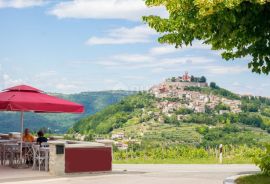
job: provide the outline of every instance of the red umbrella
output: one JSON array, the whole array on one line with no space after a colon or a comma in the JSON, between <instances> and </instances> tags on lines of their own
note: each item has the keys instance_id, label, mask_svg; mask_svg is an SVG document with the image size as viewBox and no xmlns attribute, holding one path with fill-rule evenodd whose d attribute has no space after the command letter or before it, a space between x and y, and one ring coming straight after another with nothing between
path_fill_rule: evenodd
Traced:
<instances>
[{"instance_id":1,"label":"red umbrella","mask_svg":"<svg viewBox=\"0 0 270 184\"><path fill-rule=\"evenodd\" d=\"M50 113L84 113L84 108L82 105L52 96L48 95L44 93L40 90L29 86L24 85L20 85L3 90L0 94L0 111L21 111L21 132L23 136L23 118L24 112ZM21 144L22 142L22 135L21 137Z\"/></svg>"},{"instance_id":2,"label":"red umbrella","mask_svg":"<svg viewBox=\"0 0 270 184\"><path fill-rule=\"evenodd\" d=\"M81 113L84 111L84 107L82 105L62 99L42 93L42 91L32 87L24 85L20 85L22 86L17 86L10 88L4 90L4 92L0 93L0 111L25 111L53 113Z\"/></svg>"}]
</instances>

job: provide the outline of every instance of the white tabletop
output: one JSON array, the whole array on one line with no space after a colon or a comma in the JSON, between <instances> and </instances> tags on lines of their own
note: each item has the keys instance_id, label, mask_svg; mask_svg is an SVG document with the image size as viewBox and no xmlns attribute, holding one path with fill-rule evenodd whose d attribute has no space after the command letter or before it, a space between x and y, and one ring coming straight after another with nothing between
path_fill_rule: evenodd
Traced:
<instances>
[{"instance_id":1,"label":"white tabletop","mask_svg":"<svg viewBox=\"0 0 270 184\"><path fill-rule=\"evenodd\" d=\"M9 143L5 144L5 146L19 146L19 144L13 143Z\"/></svg>"},{"instance_id":2,"label":"white tabletop","mask_svg":"<svg viewBox=\"0 0 270 184\"><path fill-rule=\"evenodd\" d=\"M0 143L7 143L12 142L16 142L16 140L0 140Z\"/></svg>"}]
</instances>

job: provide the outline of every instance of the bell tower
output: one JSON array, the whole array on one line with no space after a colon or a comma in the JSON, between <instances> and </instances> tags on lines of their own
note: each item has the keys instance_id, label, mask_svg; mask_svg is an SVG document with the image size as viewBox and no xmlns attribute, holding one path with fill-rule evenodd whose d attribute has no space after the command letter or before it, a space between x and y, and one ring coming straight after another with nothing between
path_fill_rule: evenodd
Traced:
<instances>
[{"instance_id":1,"label":"bell tower","mask_svg":"<svg viewBox=\"0 0 270 184\"><path fill-rule=\"evenodd\" d=\"M189 76L187 71L186 71L182 78L184 80L182 81L190 82L191 81L191 77Z\"/></svg>"}]
</instances>

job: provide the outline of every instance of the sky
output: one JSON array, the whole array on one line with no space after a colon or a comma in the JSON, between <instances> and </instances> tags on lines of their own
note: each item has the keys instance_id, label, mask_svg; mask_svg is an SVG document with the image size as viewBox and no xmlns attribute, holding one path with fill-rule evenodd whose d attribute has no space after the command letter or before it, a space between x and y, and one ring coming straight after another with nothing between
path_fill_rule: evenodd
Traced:
<instances>
[{"instance_id":1,"label":"sky","mask_svg":"<svg viewBox=\"0 0 270 184\"><path fill-rule=\"evenodd\" d=\"M0 0L0 89L20 84L25 84L34 86L48 92L71 93L77 93L85 91L118 90L145 90L152 86L161 82L167 78L174 76L181 76L186 71L195 76L206 76L208 82L215 81L219 86L241 94L250 94L264 96L270 96L270 87L269 76L254 74L249 70L247 65L250 57L232 61L226 61L221 58L220 51L213 51L210 46L195 40L192 46L175 49L173 45L166 45L158 43L157 39L160 35L146 25L140 18L145 15L158 15L164 17L168 16L165 7L147 8L142 0Z\"/></svg>"}]
</instances>

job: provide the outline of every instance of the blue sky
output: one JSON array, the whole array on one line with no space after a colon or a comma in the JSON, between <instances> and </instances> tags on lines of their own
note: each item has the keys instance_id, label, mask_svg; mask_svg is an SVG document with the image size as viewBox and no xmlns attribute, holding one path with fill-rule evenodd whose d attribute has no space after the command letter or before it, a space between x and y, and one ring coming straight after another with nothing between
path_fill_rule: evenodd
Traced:
<instances>
[{"instance_id":1,"label":"blue sky","mask_svg":"<svg viewBox=\"0 0 270 184\"><path fill-rule=\"evenodd\" d=\"M220 52L211 50L208 46L195 41L192 47L187 47L180 49L176 49L172 46L157 43L158 34L149 28L141 20L141 15L155 14L166 17L166 12L162 7L148 9L141 0L8 0L0 0L0 89L19 84L29 84L46 91L68 93L77 93L83 91L94 91L115 89L136 90L146 89L168 77L181 75L186 71L196 76L206 76L209 82L214 81L219 85L238 93L270 96L270 89L269 76L251 73L247 66L248 58L228 62L221 59Z\"/></svg>"}]
</instances>

